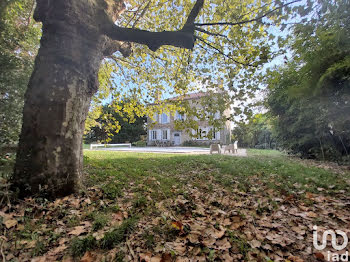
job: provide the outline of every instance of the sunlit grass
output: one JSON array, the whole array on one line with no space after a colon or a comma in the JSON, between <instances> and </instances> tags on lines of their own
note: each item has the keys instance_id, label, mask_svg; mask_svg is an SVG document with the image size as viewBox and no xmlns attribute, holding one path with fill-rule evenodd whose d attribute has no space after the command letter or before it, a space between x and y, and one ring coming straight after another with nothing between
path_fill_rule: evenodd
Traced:
<instances>
[{"instance_id":1,"label":"sunlit grass","mask_svg":"<svg viewBox=\"0 0 350 262\"><path fill-rule=\"evenodd\" d=\"M160 199L165 195L168 197L182 190L184 185L190 183L205 188L209 188L208 181L214 181L229 189L236 183L241 184L243 189L255 186L254 182L258 178L260 182L266 184L270 187L286 193L298 190L304 190L316 193L319 187L329 189L329 193L348 188L345 180L349 178L349 174L337 174L321 168L307 167L293 160L286 157L281 153L270 150L263 153L254 150L249 153L248 157L237 157L218 155L193 155L171 154L142 153L120 152L92 151L86 152L85 170L88 175L88 184L109 183L115 183L122 188L131 183L139 184L145 187L158 188L157 194ZM152 179L159 181L159 185L154 183Z\"/></svg>"}]
</instances>

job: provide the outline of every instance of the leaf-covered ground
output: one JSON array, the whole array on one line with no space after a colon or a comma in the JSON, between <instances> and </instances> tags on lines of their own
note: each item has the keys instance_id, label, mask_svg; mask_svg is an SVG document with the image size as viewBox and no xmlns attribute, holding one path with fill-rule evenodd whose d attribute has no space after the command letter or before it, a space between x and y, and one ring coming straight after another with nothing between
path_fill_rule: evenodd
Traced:
<instances>
[{"instance_id":1,"label":"leaf-covered ground","mask_svg":"<svg viewBox=\"0 0 350 262\"><path fill-rule=\"evenodd\" d=\"M349 233L350 217L350 173L344 169L326 169L316 167L312 164L291 159L269 150L262 154L257 151L250 151L250 157L237 157L214 155L176 155L90 151L85 153L86 172L85 187L80 193L50 202L41 198L31 199L5 206L0 212L0 257L5 261L192 261L324 261L331 246L321 252L313 249L312 240L313 226L317 225L320 230L339 229Z\"/></svg>"}]
</instances>

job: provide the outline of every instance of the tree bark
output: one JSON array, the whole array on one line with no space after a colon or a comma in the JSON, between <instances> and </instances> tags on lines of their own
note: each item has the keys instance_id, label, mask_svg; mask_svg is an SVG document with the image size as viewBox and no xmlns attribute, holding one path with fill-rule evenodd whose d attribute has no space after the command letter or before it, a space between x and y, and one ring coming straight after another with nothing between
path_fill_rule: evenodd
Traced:
<instances>
[{"instance_id":1,"label":"tree bark","mask_svg":"<svg viewBox=\"0 0 350 262\"><path fill-rule=\"evenodd\" d=\"M13 178L12 188L17 191L20 198L36 195L44 195L49 198L53 198L70 194L78 190L82 171L83 160L82 147L82 138L86 116L89 108L91 98L98 89L98 80L97 75L102 59L118 50L124 55L130 55L130 46L129 41L144 44L154 50L165 44L192 49L194 41L194 20L203 5L204 0L197 0L188 20L191 24L186 23L182 30L171 32L150 32L142 30L117 27L114 22L125 7L122 0L38 0L34 15L34 19L43 23L43 32L40 49L36 59L34 69L26 93L23 114L23 121Z\"/></svg>"},{"instance_id":2,"label":"tree bark","mask_svg":"<svg viewBox=\"0 0 350 262\"><path fill-rule=\"evenodd\" d=\"M39 1L35 15L35 20L43 22L43 32L40 49L35 62L35 66L26 93L23 114L23 122L13 179L13 188L18 191L20 197L39 194L52 198L69 194L78 189L83 165L82 140L85 119L89 108L91 98L98 88L98 81L97 76L107 39L99 33L98 28L90 24L93 11L99 11L88 5L93 1L61 1Z\"/></svg>"}]
</instances>

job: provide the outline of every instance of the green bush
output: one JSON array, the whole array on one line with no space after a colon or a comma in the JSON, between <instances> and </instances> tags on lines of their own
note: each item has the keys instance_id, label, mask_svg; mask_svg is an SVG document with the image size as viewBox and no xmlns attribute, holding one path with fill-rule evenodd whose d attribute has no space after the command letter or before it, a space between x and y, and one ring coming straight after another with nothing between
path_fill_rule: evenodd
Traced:
<instances>
[{"instance_id":1,"label":"green bush","mask_svg":"<svg viewBox=\"0 0 350 262\"><path fill-rule=\"evenodd\" d=\"M183 142L183 146L187 146L200 147L208 147L214 142L204 141L206 142L192 140L188 140Z\"/></svg>"},{"instance_id":2,"label":"green bush","mask_svg":"<svg viewBox=\"0 0 350 262\"><path fill-rule=\"evenodd\" d=\"M133 146L140 147L146 147L147 146L147 142L145 141L140 140L140 141L135 142L134 141Z\"/></svg>"}]
</instances>

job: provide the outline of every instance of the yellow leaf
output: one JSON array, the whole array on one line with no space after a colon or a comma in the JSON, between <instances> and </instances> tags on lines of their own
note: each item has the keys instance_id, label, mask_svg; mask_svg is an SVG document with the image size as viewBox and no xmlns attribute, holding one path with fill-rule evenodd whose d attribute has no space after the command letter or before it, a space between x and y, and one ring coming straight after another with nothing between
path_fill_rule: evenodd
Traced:
<instances>
[{"instance_id":1,"label":"yellow leaf","mask_svg":"<svg viewBox=\"0 0 350 262\"><path fill-rule=\"evenodd\" d=\"M177 221L173 221L175 222L171 222L173 223L171 224L173 228L174 228L181 231L183 230L183 226L181 222Z\"/></svg>"}]
</instances>

